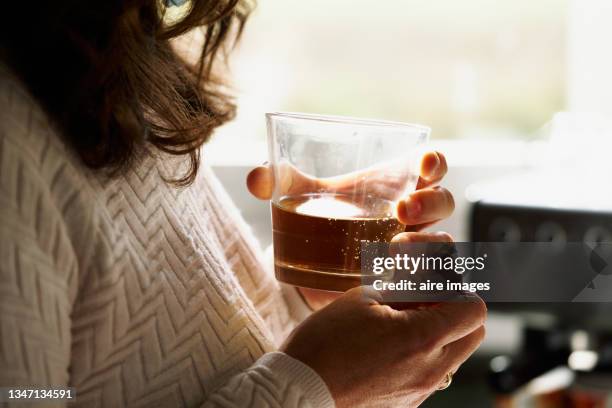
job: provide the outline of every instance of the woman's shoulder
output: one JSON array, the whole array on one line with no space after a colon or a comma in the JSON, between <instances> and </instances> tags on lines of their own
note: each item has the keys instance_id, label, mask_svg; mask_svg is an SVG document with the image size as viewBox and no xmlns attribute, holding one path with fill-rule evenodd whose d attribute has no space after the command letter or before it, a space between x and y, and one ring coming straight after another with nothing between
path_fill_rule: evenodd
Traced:
<instances>
[{"instance_id":1,"label":"woman's shoulder","mask_svg":"<svg viewBox=\"0 0 612 408\"><path fill-rule=\"evenodd\" d=\"M55 130L37 101L32 97L26 88L13 73L4 66L0 65L0 142L4 150L10 150L2 154L10 154L15 164L20 163L34 169L42 165L47 154L56 154L60 160L64 150Z\"/></svg>"},{"instance_id":2,"label":"woman's shoulder","mask_svg":"<svg viewBox=\"0 0 612 408\"><path fill-rule=\"evenodd\" d=\"M82 227L92 221L92 210L96 206L87 177L86 171L75 156L64 144L61 138L44 111L16 76L0 65L0 188L2 192L5 215L16 209L30 223L34 220L51 220L76 227Z\"/></svg>"},{"instance_id":3,"label":"woman's shoulder","mask_svg":"<svg viewBox=\"0 0 612 408\"><path fill-rule=\"evenodd\" d=\"M12 71L0 62L0 161L3 167L2 174L37 177L46 182L52 181L57 169L74 169L79 166L74 156L64 144L57 130L40 105Z\"/></svg>"}]
</instances>

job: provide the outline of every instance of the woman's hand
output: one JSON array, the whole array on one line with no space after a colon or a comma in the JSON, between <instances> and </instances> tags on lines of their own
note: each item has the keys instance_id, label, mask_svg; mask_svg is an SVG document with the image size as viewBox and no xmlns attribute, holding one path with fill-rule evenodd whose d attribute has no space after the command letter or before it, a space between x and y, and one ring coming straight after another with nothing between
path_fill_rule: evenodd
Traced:
<instances>
[{"instance_id":1,"label":"woman's hand","mask_svg":"<svg viewBox=\"0 0 612 408\"><path fill-rule=\"evenodd\" d=\"M416 190L404 199L398 202L397 212L399 221L410 227L410 230L419 230L449 216L454 209L454 199L448 190L436 186L442 179L448 170L446 160L443 154L436 152L431 152L424 155L421 164L420 175ZM367 189L376 190L378 194L384 196L385 190L394 190L397 182L393 177L386 176L383 172L377 171L373 177L368 177L367 173L358 173L345 176L323 179L315 179L301 173L294 168L289 168L283 174L283 179L279 181L284 195L292 195L315 191L321 188L331 189L340 192L354 189L356 184L362 182L367 183ZM263 200L269 200L272 196L274 188L274 179L272 171L269 165L262 165L252 170L247 177L247 186L252 195Z\"/></svg>"},{"instance_id":2,"label":"woman's hand","mask_svg":"<svg viewBox=\"0 0 612 408\"><path fill-rule=\"evenodd\" d=\"M486 307L481 299L474 295L467 295L461 299L416 309L398 310L382 304L380 294L367 286L349 290L335 301L312 315L296 328L282 346L281 350L311 367L322 377L334 398L338 408L363 406L416 407L441 385L448 373L454 373L465 360L476 350L483 338Z\"/></svg>"},{"instance_id":3,"label":"woman's hand","mask_svg":"<svg viewBox=\"0 0 612 408\"><path fill-rule=\"evenodd\" d=\"M424 155L421 164L420 176L416 191L398 203L397 212L399 221L407 226L406 231L418 231L433 224L437 221L450 216L454 209L454 201L451 193L447 190L437 186L447 172L448 168L446 160L443 154L436 152L431 152ZM282 190L287 194L297 194L308 191L314 191L321 187L328 187L330 183L337 190L354 188L356 179L363 180L363 173L359 177L351 175L328 179L323 181L311 178L295 170L284 172L285 177L280 181ZM247 186L252 195L260 199L267 200L271 198L274 188L274 179L271 169L268 165L262 165L252 170L247 177ZM300 292L307 302L314 310L318 310L340 296L338 293L304 288L299 288ZM394 188L394 180L388 176L383 179L365 177L366 182L371 184L370 188L381 190ZM401 234L403 240L428 240L435 239L436 234L427 234L405 235ZM328 183L324 186L320 186L322 182Z\"/></svg>"}]
</instances>

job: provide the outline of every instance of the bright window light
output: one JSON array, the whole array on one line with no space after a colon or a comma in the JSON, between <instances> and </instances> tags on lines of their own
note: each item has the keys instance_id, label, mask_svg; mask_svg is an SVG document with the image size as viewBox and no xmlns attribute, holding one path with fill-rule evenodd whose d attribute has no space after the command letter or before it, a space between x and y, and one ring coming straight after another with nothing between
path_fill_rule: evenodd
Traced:
<instances>
[{"instance_id":1,"label":"bright window light","mask_svg":"<svg viewBox=\"0 0 612 408\"><path fill-rule=\"evenodd\" d=\"M486 138L492 140L530 137L557 112L565 108L567 12L569 8L567 0L461 0L387 0L380 2L365 0L262 0L248 24L243 39L232 59L232 74L239 99L239 113L236 121L221 131L218 139L263 140L265 133L264 112L274 110L296 111L378 118L428 124L433 128L432 138Z\"/></svg>"}]
</instances>

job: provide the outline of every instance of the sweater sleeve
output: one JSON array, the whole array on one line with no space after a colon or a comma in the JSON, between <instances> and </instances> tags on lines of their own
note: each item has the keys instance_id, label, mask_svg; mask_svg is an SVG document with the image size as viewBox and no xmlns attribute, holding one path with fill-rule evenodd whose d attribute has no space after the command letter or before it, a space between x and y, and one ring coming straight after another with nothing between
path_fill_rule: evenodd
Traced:
<instances>
[{"instance_id":1,"label":"sweater sleeve","mask_svg":"<svg viewBox=\"0 0 612 408\"><path fill-rule=\"evenodd\" d=\"M41 156L33 154L26 137L17 137L14 133L23 134L23 129L9 129L4 124L0 129L0 368L0 385L4 387L53 387L68 386L71 343L71 329L70 316L76 288L77 272L77 263L59 210L47 183L42 180Z\"/></svg>"},{"instance_id":2,"label":"sweater sleeve","mask_svg":"<svg viewBox=\"0 0 612 408\"><path fill-rule=\"evenodd\" d=\"M311 368L297 360L281 352L272 352L264 355L249 369L235 376L226 384L210 396L204 406L205 408L270 407L297 408L333 408L335 404L328 389L323 381Z\"/></svg>"},{"instance_id":3,"label":"sweater sleeve","mask_svg":"<svg viewBox=\"0 0 612 408\"><path fill-rule=\"evenodd\" d=\"M273 336L277 345L281 343L295 326L307 317L312 311L295 287L279 283L274 277L272 251L268 251L264 254L251 230L250 226L246 223L238 209L210 168L204 167L203 176L207 178L206 184L210 190L204 195L211 201L210 205L217 225L217 232L224 248L229 265L244 291L253 304L258 313L266 323Z\"/></svg>"}]
</instances>

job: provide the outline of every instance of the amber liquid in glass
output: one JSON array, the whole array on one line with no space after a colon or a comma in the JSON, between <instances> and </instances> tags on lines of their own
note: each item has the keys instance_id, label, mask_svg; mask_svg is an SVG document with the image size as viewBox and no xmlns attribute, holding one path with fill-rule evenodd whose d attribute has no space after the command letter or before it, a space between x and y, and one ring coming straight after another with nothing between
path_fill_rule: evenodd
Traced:
<instances>
[{"instance_id":1,"label":"amber liquid in glass","mask_svg":"<svg viewBox=\"0 0 612 408\"><path fill-rule=\"evenodd\" d=\"M330 194L309 194L281 199L278 204L272 204L273 239L276 277L279 281L299 286L334 291L344 291L362 284L361 263L361 242L390 242L393 236L403 231L405 227L395 218L395 206L392 202L376 198L369 198L357 203L349 196Z\"/></svg>"}]
</instances>

